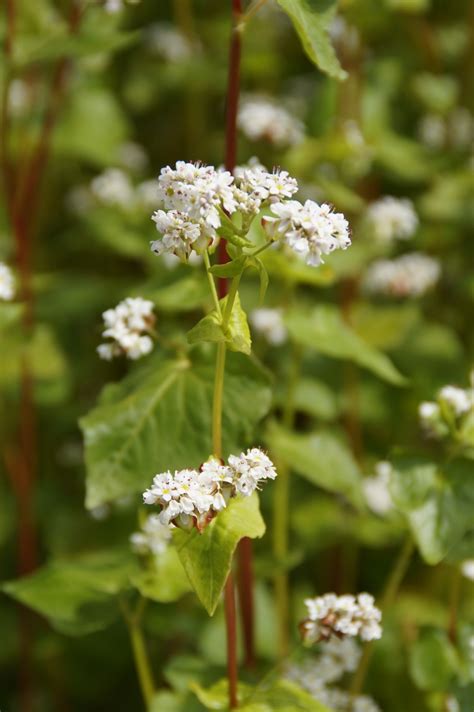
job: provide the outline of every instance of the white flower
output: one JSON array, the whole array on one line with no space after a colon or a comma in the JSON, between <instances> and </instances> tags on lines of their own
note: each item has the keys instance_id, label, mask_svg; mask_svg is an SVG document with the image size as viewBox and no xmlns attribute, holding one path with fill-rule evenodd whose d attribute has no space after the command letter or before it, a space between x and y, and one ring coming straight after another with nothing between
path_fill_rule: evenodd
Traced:
<instances>
[{"instance_id":1,"label":"white flower","mask_svg":"<svg viewBox=\"0 0 474 712\"><path fill-rule=\"evenodd\" d=\"M105 0L104 4L104 8L107 13L111 14L115 14L123 10L125 0L109 0ZM141 0L126 0L130 4L138 4Z\"/></svg>"},{"instance_id":2,"label":"white flower","mask_svg":"<svg viewBox=\"0 0 474 712\"><path fill-rule=\"evenodd\" d=\"M91 190L93 194L98 200L106 205L127 207L133 200L133 188L129 179L126 173L120 169L116 168L109 168L91 181Z\"/></svg>"},{"instance_id":3,"label":"white flower","mask_svg":"<svg viewBox=\"0 0 474 712\"><path fill-rule=\"evenodd\" d=\"M422 295L434 286L438 280L441 272L439 262L433 258L420 253L410 253L393 260L377 260L369 267L364 279L364 287L368 292L377 293L398 297L417 297Z\"/></svg>"},{"instance_id":4,"label":"white flower","mask_svg":"<svg viewBox=\"0 0 474 712\"><path fill-rule=\"evenodd\" d=\"M390 476L392 468L389 462L381 461L376 464L375 468L376 476L364 478L362 483L366 501L370 509L377 514L382 516L388 513L393 507L393 503L389 489Z\"/></svg>"},{"instance_id":5,"label":"white flower","mask_svg":"<svg viewBox=\"0 0 474 712\"><path fill-rule=\"evenodd\" d=\"M474 581L474 559L469 559L462 562L461 567L462 574L467 578L473 581Z\"/></svg>"},{"instance_id":6,"label":"white flower","mask_svg":"<svg viewBox=\"0 0 474 712\"><path fill-rule=\"evenodd\" d=\"M455 697L451 695L449 695L446 700L445 704L446 710L446 712L460 712L461 709L459 704Z\"/></svg>"},{"instance_id":7,"label":"white flower","mask_svg":"<svg viewBox=\"0 0 474 712\"><path fill-rule=\"evenodd\" d=\"M152 179L153 180L146 180L138 184L136 188L136 196L139 204L145 208L152 209L156 205L157 201L157 185L156 180Z\"/></svg>"},{"instance_id":8,"label":"white flower","mask_svg":"<svg viewBox=\"0 0 474 712\"><path fill-rule=\"evenodd\" d=\"M142 526L140 532L134 532L130 537L130 541L132 546L137 553L144 554L150 553L157 557L164 552L167 548L171 539L171 533L170 528L162 523L157 515L149 515Z\"/></svg>"},{"instance_id":9,"label":"white flower","mask_svg":"<svg viewBox=\"0 0 474 712\"><path fill-rule=\"evenodd\" d=\"M117 356L124 354L130 359L135 360L151 352L154 343L148 333L153 329L155 322L155 317L153 313L153 302L137 297L135 298L127 298L121 302L113 309L106 310L103 314L104 325L105 327L102 336L112 340L96 347L100 358L110 360Z\"/></svg>"},{"instance_id":10,"label":"white flower","mask_svg":"<svg viewBox=\"0 0 474 712\"><path fill-rule=\"evenodd\" d=\"M250 496L258 487L260 482L269 479L275 479L277 475L275 468L272 462L264 452L258 448L252 448L243 453L238 456L231 455L228 459L228 463L233 473L233 481L237 492L245 496Z\"/></svg>"},{"instance_id":11,"label":"white flower","mask_svg":"<svg viewBox=\"0 0 474 712\"><path fill-rule=\"evenodd\" d=\"M252 311L250 315L250 322L257 332L261 333L269 343L276 346L284 343L287 338L287 330L283 321L282 310L277 308L259 308Z\"/></svg>"},{"instance_id":12,"label":"white flower","mask_svg":"<svg viewBox=\"0 0 474 712\"><path fill-rule=\"evenodd\" d=\"M301 623L300 628L304 642L313 643L328 640L333 636L339 637L350 636L359 636L364 642L380 638L383 632L380 625L381 617L381 611L374 606L374 599L370 594L360 593L356 597L349 594L341 596L331 593L312 599L306 599L305 603L308 609L309 617Z\"/></svg>"},{"instance_id":13,"label":"white flower","mask_svg":"<svg viewBox=\"0 0 474 712\"><path fill-rule=\"evenodd\" d=\"M420 403L418 411L421 421L431 421L439 418L440 414L440 409L438 404L434 402L429 401L425 401Z\"/></svg>"},{"instance_id":14,"label":"white flower","mask_svg":"<svg viewBox=\"0 0 474 712\"><path fill-rule=\"evenodd\" d=\"M150 51L158 55L167 62L174 63L182 62L190 59L193 53L193 47L187 38L171 24L163 23L154 23L146 30L145 37L146 45Z\"/></svg>"},{"instance_id":15,"label":"white flower","mask_svg":"<svg viewBox=\"0 0 474 712\"><path fill-rule=\"evenodd\" d=\"M351 243L348 222L341 213L334 213L328 204L319 204L308 199L304 205L294 200L272 204L270 209L277 217L265 217L262 222L267 233L271 239L281 239L310 265L317 266L323 262L322 255L328 254L337 248L346 249Z\"/></svg>"},{"instance_id":16,"label":"white flower","mask_svg":"<svg viewBox=\"0 0 474 712\"><path fill-rule=\"evenodd\" d=\"M11 269L4 263L0 262L0 300L10 301L14 298L15 294L15 281Z\"/></svg>"},{"instance_id":17,"label":"white flower","mask_svg":"<svg viewBox=\"0 0 474 712\"><path fill-rule=\"evenodd\" d=\"M167 253L172 254L185 261L189 258L193 250L200 252L206 249L213 241L215 234L211 236L209 229L202 220L194 221L189 219L186 213L173 210L167 211L159 210L154 213L152 217L157 229L162 235L161 239L150 242L152 251L159 255Z\"/></svg>"},{"instance_id":18,"label":"white flower","mask_svg":"<svg viewBox=\"0 0 474 712\"><path fill-rule=\"evenodd\" d=\"M151 486L143 494L144 503L150 505L160 505L162 509L159 515L160 521L167 526L171 524L187 528L194 526L200 531L223 509L227 506L228 500L238 494L249 495L256 489L261 480L276 478L276 472L269 458L258 448L254 448L238 456L230 456L227 465L213 456L201 466L200 471L192 470L176 471L173 475L169 471L155 475Z\"/></svg>"},{"instance_id":19,"label":"white flower","mask_svg":"<svg viewBox=\"0 0 474 712\"><path fill-rule=\"evenodd\" d=\"M391 196L386 196L370 205L367 211L367 216L376 238L382 242L388 243L397 240L405 240L411 238L417 229L418 223L418 218L411 201L407 199L395 198Z\"/></svg>"},{"instance_id":20,"label":"white flower","mask_svg":"<svg viewBox=\"0 0 474 712\"><path fill-rule=\"evenodd\" d=\"M290 114L286 109L266 98L257 96L244 98L240 106L237 120L238 126L247 137L253 141L264 139L278 146L285 146L294 145L301 142L304 137L304 125L300 120Z\"/></svg>"},{"instance_id":21,"label":"white flower","mask_svg":"<svg viewBox=\"0 0 474 712\"><path fill-rule=\"evenodd\" d=\"M472 409L474 404L473 397L473 392L465 390L455 386L447 385L442 388L439 393L438 396L439 401L446 404L454 413L458 417L468 412Z\"/></svg>"},{"instance_id":22,"label":"white flower","mask_svg":"<svg viewBox=\"0 0 474 712\"><path fill-rule=\"evenodd\" d=\"M261 164L249 162L249 166L237 166L234 172L235 182L234 196L236 200L238 209L245 213L252 214L257 214L262 207L277 202L290 198L298 191L298 184L295 178L291 177L286 171L275 170L271 173Z\"/></svg>"}]
</instances>

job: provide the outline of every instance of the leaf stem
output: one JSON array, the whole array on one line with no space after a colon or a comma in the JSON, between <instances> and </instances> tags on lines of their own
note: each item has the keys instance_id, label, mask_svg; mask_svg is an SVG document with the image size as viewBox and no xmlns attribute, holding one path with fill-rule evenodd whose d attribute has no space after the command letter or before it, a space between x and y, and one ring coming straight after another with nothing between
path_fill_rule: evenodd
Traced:
<instances>
[{"instance_id":1,"label":"leaf stem","mask_svg":"<svg viewBox=\"0 0 474 712\"><path fill-rule=\"evenodd\" d=\"M268 0L255 0L250 6L246 12L242 17L241 23L244 27L246 24L258 11Z\"/></svg>"},{"instance_id":2,"label":"leaf stem","mask_svg":"<svg viewBox=\"0 0 474 712\"><path fill-rule=\"evenodd\" d=\"M381 609L383 614L393 604L402 581L405 575L414 550L414 542L411 536L408 536L399 552L398 556L392 569L387 581L382 598ZM370 641L365 647L357 669L353 678L350 691L353 697L361 693L367 673L373 650L373 641Z\"/></svg>"},{"instance_id":3,"label":"leaf stem","mask_svg":"<svg viewBox=\"0 0 474 712\"><path fill-rule=\"evenodd\" d=\"M218 314L222 316L221 312L221 308L213 275L211 274L210 270L211 266L208 251L206 250L203 254L203 258L209 283L211 293L214 303L215 308Z\"/></svg>"},{"instance_id":4,"label":"leaf stem","mask_svg":"<svg viewBox=\"0 0 474 712\"><path fill-rule=\"evenodd\" d=\"M233 307L238 290L241 278L241 273L233 278L228 294L227 299L226 305L223 316L222 321L222 328L224 332L229 324L232 312Z\"/></svg>"},{"instance_id":5,"label":"leaf stem","mask_svg":"<svg viewBox=\"0 0 474 712\"><path fill-rule=\"evenodd\" d=\"M227 665L229 692L229 708L232 709L238 707L237 688L238 685L237 650L236 609L235 600L234 586L232 573L229 573L225 586L224 592L225 612L227 640Z\"/></svg>"},{"instance_id":6,"label":"leaf stem","mask_svg":"<svg viewBox=\"0 0 474 712\"><path fill-rule=\"evenodd\" d=\"M225 368L226 354L226 346L225 342L220 342L217 346L214 387L213 400L212 423L212 435L213 453L217 458L222 458L222 415L223 393Z\"/></svg>"},{"instance_id":7,"label":"leaf stem","mask_svg":"<svg viewBox=\"0 0 474 712\"><path fill-rule=\"evenodd\" d=\"M136 608L132 613L124 601L121 602L121 609L127 625L136 669L142 695L147 710L151 703L155 690L155 686L145 642L141 625L141 621L144 609L146 605L146 600L141 596Z\"/></svg>"}]
</instances>

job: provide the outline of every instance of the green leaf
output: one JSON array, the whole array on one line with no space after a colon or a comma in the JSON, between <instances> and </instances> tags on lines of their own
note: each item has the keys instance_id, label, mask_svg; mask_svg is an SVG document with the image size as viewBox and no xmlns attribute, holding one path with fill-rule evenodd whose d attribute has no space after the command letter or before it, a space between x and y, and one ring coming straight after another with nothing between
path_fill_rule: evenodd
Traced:
<instances>
[{"instance_id":1,"label":"green leaf","mask_svg":"<svg viewBox=\"0 0 474 712\"><path fill-rule=\"evenodd\" d=\"M443 691L448 689L456 671L458 661L456 651L445 632L440 630L428 629L423 631L410 650L409 665L411 677L415 683L420 689L430 691Z\"/></svg>"},{"instance_id":2,"label":"green leaf","mask_svg":"<svg viewBox=\"0 0 474 712\"><path fill-rule=\"evenodd\" d=\"M245 353L247 355L251 353L251 337L246 314L241 306L239 294L237 292L232 306L232 310L228 325L225 331L222 326L222 319L215 309L198 322L187 334L187 339L190 344L205 342L212 342L216 343L225 341L227 348L233 351ZM220 301L222 315L226 312L227 296Z\"/></svg>"},{"instance_id":3,"label":"green leaf","mask_svg":"<svg viewBox=\"0 0 474 712\"><path fill-rule=\"evenodd\" d=\"M416 305L378 306L365 303L358 305L351 313L351 322L355 331L371 346L380 349L391 349L401 346L420 321L420 312Z\"/></svg>"},{"instance_id":4,"label":"green leaf","mask_svg":"<svg viewBox=\"0 0 474 712\"><path fill-rule=\"evenodd\" d=\"M193 353L192 360L166 361L145 372L133 374L121 383L105 389L103 402L82 419L80 424L85 438L87 475L86 488L86 505L91 508L128 494L137 494L148 487L155 472L198 465L207 459L212 451L211 434L214 373L214 354ZM236 354L228 354L224 387L223 444L225 453L240 451L243 444L253 438L255 425L269 411L271 396L267 375L253 360Z\"/></svg>"},{"instance_id":5,"label":"green leaf","mask_svg":"<svg viewBox=\"0 0 474 712\"><path fill-rule=\"evenodd\" d=\"M340 359L348 359L371 371L381 378L394 385L400 386L405 384L406 380L395 367L387 356L374 348L367 343L346 324L335 307L327 305L322 305L313 309L308 315L295 310L286 313L285 321L291 337L295 342L313 349L327 356Z\"/></svg>"},{"instance_id":6,"label":"green leaf","mask_svg":"<svg viewBox=\"0 0 474 712\"><path fill-rule=\"evenodd\" d=\"M131 582L140 592L144 597L161 603L174 602L190 590L189 582L184 571L175 548L170 546L157 557L153 557L147 569L142 570L132 577Z\"/></svg>"},{"instance_id":7,"label":"green leaf","mask_svg":"<svg viewBox=\"0 0 474 712\"><path fill-rule=\"evenodd\" d=\"M320 70L337 79L341 80L346 78L347 74L341 67L331 43L328 31L329 25L336 9L336 0L318 0L312 3L313 11L306 0L276 0L281 8L288 14L301 41L304 50L310 59Z\"/></svg>"},{"instance_id":8,"label":"green leaf","mask_svg":"<svg viewBox=\"0 0 474 712\"><path fill-rule=\"evenodd\" d=\"M291 681L283 679L278 679L267 685L259 685L256 689L244 702L242 709L248 712L258 709L257 704L264 705L268 705L267 710L279 710L283 712L329 712L328 708L317 700L306 691L301 688L295 683Z\"/></svg>"},{"instance_id":9,"label":"green leaf","mask_svg":"<svg viewBox=\"0 0 474 712\"><path fill-rule=\"evenodd\" d=\"M3 584L2 589L9 595L48 618L52 625L62 632L74 635L81 635L103 629L112 622L119 612L113 600L122 591L130 587L129 579L135 572L138 564L135 556L127 550L101 551L73 560L52 562L29 576Z\"/></svg>"},{"instance_id":10,"label":"green leaf","mask_svg":"<svg viewBox=\"0 0 474 712\"><path fill-rule=\"evenodd\" d=\"M269 280L268 272L262 260L257 256L253 261L258 271L259 275L260 282L259 299L259 303L262 304L263 302L268 288Z\"/></svg>"},{"instance_id":11,"label":"green leaf","mask_svg":"<svg viewBox=\"0 0 474 712\"><path fill-rule=\"evenodd\" d=\"M209 298L209 288L206 280L200 275L193 274L177 280L170 284L159 289L146 294L156 305L157 309L161 312L167 311L174 312L190 311L198 308L207 303Z\"/></svg>"},{"instance_id":12,"label":"green leaf","mask_svg":"<svg viewBox=\"0 0 474 712\"><path fill-rule=\"evenodd\" d=\"M247 260L247 256L243 255L235 259L223 264L217 264L212 266L209 271L214 275L218 277L224 278L233 277L240 275L243 271L246 265Z\"/></svg>"},{"instance_id":13,"label":"green leaf","mask_svg":"<svg viewBox=\"0 0 474 712\"><path fill-rule=\"evenodd\" d=\"M239 497L231 501L225 510L221 511L201 534L195 529L189 531L177 530L174 536L179 556L193 588L209 615L213 615L217 605L226 580L230 571L233 554L239 541L244 537L255 538L263 536L266 528L259 509L258 495L254 494L249 498Z\"/></svg>"},{"instance_id":14,"label":"green leaf","mask_svg":"<svg viewBox=\"0 0 474 712\"><path fill-rule=\"evenodd\" d=\"M334 280L334 271L329 265L324 264L316 268L307 265L300 259L293 255L289 256L280 251L270 249L263 253L261 259L265 267L270 274L291 283L298 284L306 284L312 286L325 286L331 284Z\"/></svg>"},{"instance_id":15,"label":"green leaf","mask_svg":"<svg viewBox=\"0 0 474 712\"><path fill-rule=\"evenodd\" d=\"M294 471L325 490L341 494L357 506L362 506L363 502L361 491L361 474L357 464L346 445L339 438L328 432L321 432L301 435L272 424L266 438L271 452L277 461L282 460Z\"/></svg>"},{"instance_id":16,"label":"green leaf","mask_svg":"<svg viewBox=\"0 0 474 712\"><path fill-rule=\"evenodd\" d=\"M229 706L228 679L222 679L209 688L205 688L196 683L191 684L191 688L194 692L201 703L207 710L228 710ZM240 703L251 689L249 685L239 682L238 686L237 695Z\"/></svg>"},{"instance_id":17,"label":"green leaf","mask_svg":"<svg viewBox=\"0 0 474 712\"><path fill-rule=\"evenodd\" d=\"M416 458L400 457L393 462L394 468L391 479L391 491L395 504L406 516L421 554L427 563L434 565L438 563L462 541L463 537L472 526L472 513L474 505L474 488L473 463L468 460L457 460L440 467L425 458Z\"/></svg>"},{"instance_id":18,"label":"green leaf","mask_svg":"<svg viewBox=\"0 0 474 712\"><path fill-rule=\"evenodd\" d=\"M301 378L297 384L293 396L293 402L296 410L326 421L334 420L340 411L335 393L322 381L310 378Z\"/></svg>"}]
</instances>

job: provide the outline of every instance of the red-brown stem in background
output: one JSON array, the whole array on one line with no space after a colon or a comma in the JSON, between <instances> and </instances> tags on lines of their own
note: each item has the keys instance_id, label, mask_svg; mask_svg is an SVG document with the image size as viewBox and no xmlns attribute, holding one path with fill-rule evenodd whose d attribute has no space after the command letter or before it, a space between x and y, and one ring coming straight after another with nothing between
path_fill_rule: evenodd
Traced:
<instances>
[{"instance_id":1,"label":"red-brown stem in background","mask_svg":"<svg viewBox=\"0 0 474 712\"><path fill-rule=\"evenodd\" d=\"M1 112L2 117L1 160L4 195L14 237L20 285L20 297L24 304L24 327L27 338L31 335L34 324L34 305L32 285L32 243L36 230L41 187L49 154L51 135L56 122L62 98L68 62L65 57L58 62L53 75L50 101L45 114L38 141L32 155L25 163L25 173L24 180L15 181L8 153L8 78L5 83ZM36 473L37 433L34 399L34 384L30 365L26 355L21 363L20 402L18 441L14 451L6 455L8 468L17 502L19 527L18 546L18 574L23 575L33 570L38 564L38 546L33 501ZM32 689L30 655L31 647L31 614L24 609L20 609L19 619L20 639L20 669L21 711L28 712L32 709ZM7 34L4 47L7 70L13 53L16 17L14 0L6 0L6 14ZM74 2L69 20L70 32L75 33L78 28L81 14L79 4Z\"/></svg>"},{"instance_id":2,"label":"red-brown stem in background","mask_svg":"<svg viewBox=\"0 0 474 712\"><path fill-rule=\"evenodd\" d=\"M226 112L225 168L232 173L235 169L237 158L237 116L240 87L241 39L241 27L242 5L241 0L232 0L232 31L230 44ZM245 664L249 668L255 664L254 641L254 615L252 541L245 537L240 543L238 548L239 564L238 586L239 596L239 602L244 642ZM219 263L225 263L229 259L226 249L226 244L223 239L219 246ZM227 294L228 286L228 280L220 279L218 285L219 298L223 297Z\"/></svg>"},{"instance_id":3,"label":"red-brown stem in background","mask_svg":"<svg viewBox=\"0 0 474 712\"><path fill-rule=\"evenodd\" d=\"M227 667L229 691L229 707L232 709L238 707L237 688L238 679L237 670L237 644L236 615L234 585L232 573L230 572L225 585L224 596L227 642Z\"/></svg>"}]
</instances>

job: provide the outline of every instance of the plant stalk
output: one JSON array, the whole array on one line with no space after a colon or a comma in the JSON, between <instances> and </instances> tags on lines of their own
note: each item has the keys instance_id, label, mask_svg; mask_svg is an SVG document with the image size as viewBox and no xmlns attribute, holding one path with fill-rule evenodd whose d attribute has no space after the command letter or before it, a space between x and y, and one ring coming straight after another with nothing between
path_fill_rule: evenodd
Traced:
<instances>
[{"instance_id":1,"label":"plant stalk","mask_svg":"<svg viewBox=\"0 0 474 712\"><path fill-rule=\"evenodd\" d=\"M289 546L289 505L290 483L290 470L284 462L277 464L278 476L275 483L273 506L273 552L278 566L286 564ZM289 648L289 594L288 575L286 570L279 570L274 577L274 581L278 623L278 654L281 659L287 656ZM291 428L294 423L294 394L300 373L302 353L299 347L295 346L293 351L284 408L282 416L282 423L285 428Z\"/></svg>"},{"instance_id":2,"label":"plant stalk","mask_svg":"<svg viewBox=\"0 0 474 712\"><path fill-rule=\"evenodd\" d=\"M146 648L144 637L140 624L134 621L128 621L128 626L132 650L138 678L143 698L147 709L151 703L154 693L155 688Z\"/></svg>"},{"instance_id":3,"label":"plant stalk","mask_svg":"<svg viewBox=\"0 0 474 712\"><path fill-rule=\"evenodd\" d=\"M389 576L385 587L380 608L383 614L393 604L402 581L408 568L414 549L414 543L412 537L408 536L398 555L398 556ZM353 678L350 691L352 696L356 696L362 692L373 650L373 641L370 641L365 647L357 669Z\"/></svg>"}]
</instances>

